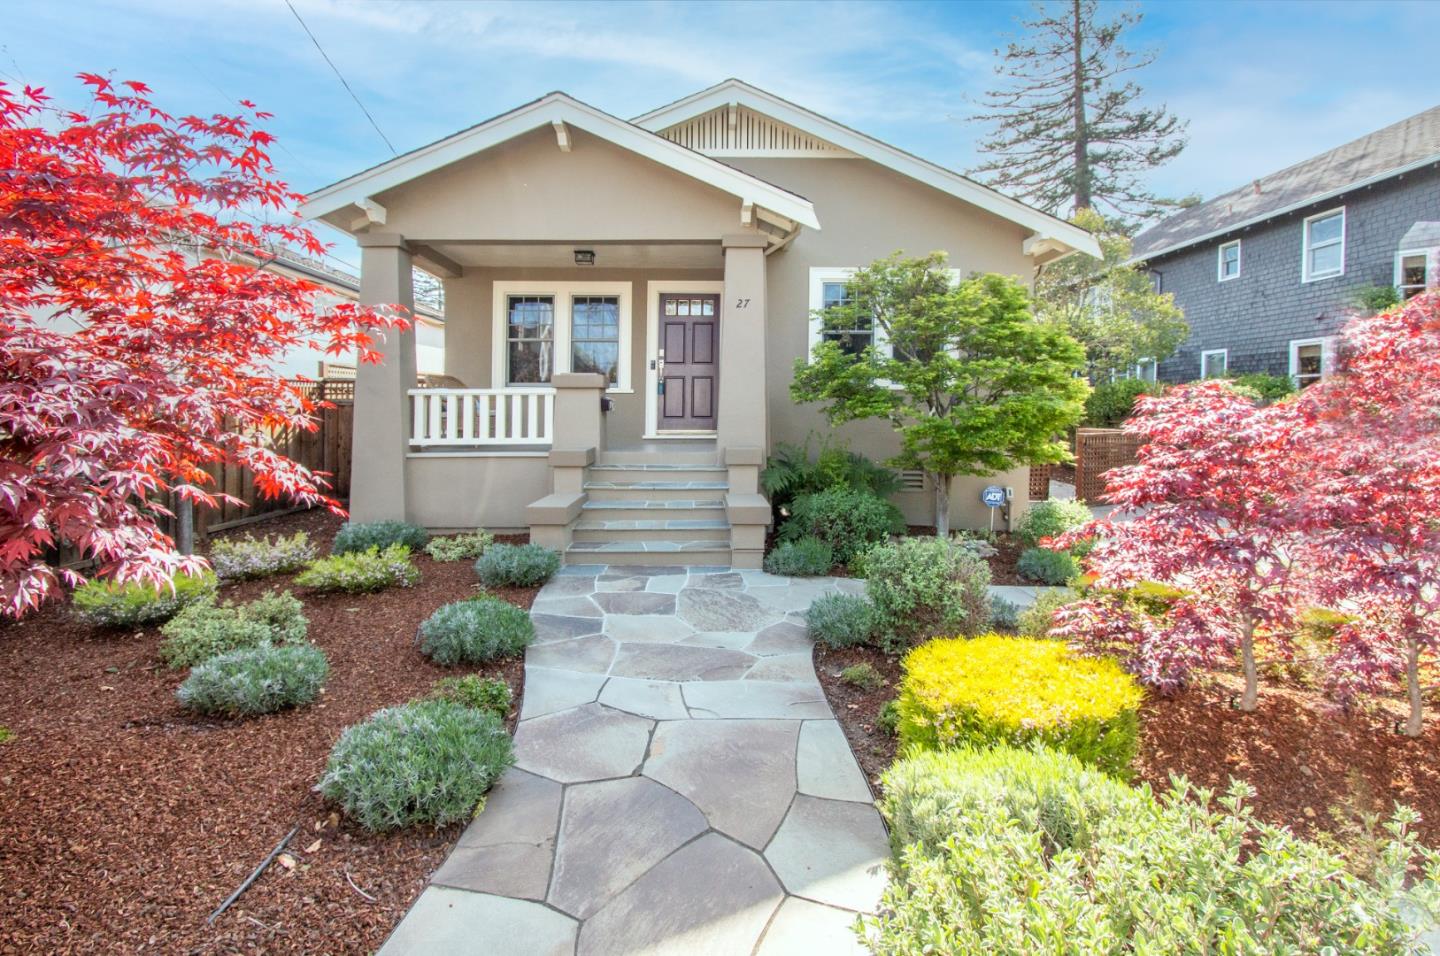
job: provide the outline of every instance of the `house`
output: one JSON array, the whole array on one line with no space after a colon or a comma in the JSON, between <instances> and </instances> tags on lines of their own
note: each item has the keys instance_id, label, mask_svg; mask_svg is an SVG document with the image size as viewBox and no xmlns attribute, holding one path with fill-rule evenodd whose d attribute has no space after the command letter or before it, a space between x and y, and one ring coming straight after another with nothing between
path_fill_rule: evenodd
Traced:
<instances>
[{"instance_id":1,"label":"house","mask_svg":"<svg viewBox=\"0 0 1440 956\"><path fill-rule=\"evenodd\" d=\"M626 122L558 91L310 194L301 211L353 235L361 248L361 301L410 304L412 265L443 278L446 307L445 372L459 387L415 389L413 336L390 335L384 364L358 370L351 512L356 520L403 518L436 529L529 527L533 541L564 551L567 562L759 566L771 513L757 483L768 450L830 430L816 408L795 406L788 393L793 368L821 333L811 313L840 294L850 271L897 250L920 254L943 248L957 269L1031 276L1038 265L1076 251L1099 254L1091 235L963 177L742 82L730 80ZM990 481L1013 488L1012 519L1025 509L1026 474L956 480L951 519L956 527L981 527L990 521L978 493ZM854 450L880 459L899 447L887 425L869 421L838 430ZM932 498L918 475L897 502L912 521L928 522Z\"/></svg>"},{"instance_id":2,"label":"house","mask_svg":"<svg viewBox=\"0 0 1440 956\"><path fill-rule=\"evenodd\" d=\"M1360 305L1363 291L1393 286L1404 298L1440 284L1440 110L1438 106L1171 216L1136 237L1132 258L1150 269L1159 290L1173 293L1191 328L1187 341L1158 368L1159 379L1173 381L1254 372L1291 375L1302 387L1328 374L1334 363L1337 332Z\"/></svg>"}]
</instances>

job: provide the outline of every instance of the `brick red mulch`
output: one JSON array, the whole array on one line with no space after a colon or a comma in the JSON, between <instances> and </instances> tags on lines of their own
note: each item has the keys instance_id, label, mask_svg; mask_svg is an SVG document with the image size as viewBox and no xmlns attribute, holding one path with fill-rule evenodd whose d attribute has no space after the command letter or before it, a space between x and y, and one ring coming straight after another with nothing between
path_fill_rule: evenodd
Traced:
<instances>
[{"instance_id":1,"label":"brick red mulch","mask_svg":"<svg viewBox=\"0 0 1440 956\"><path fill-rule=\"evenodd\" d=\"M1398 801L1422 814L1417 831L1423 844L1440 848L1440 707L1431 706L1423 736L1413 739L1395 733L1394 725L1405 713L1398 698L1386 698L1367 713L1338 714L1318 692L1286 683L1262 682L1259 710L1246 714L1230 708L1229 699L1241 689L1236 675L1218 672L1172 698L1151 695L1141 709L1141 750L1136 764L1137 778L1160 790L1168 788L1171 773L1184 775L1194 784L1223 793L1232 777L1246 780L1258 793L1249 801L1258 818L1308 836L1339 830L1333 807L1361 807L1387 816ZM825 693L872 787L879 793L879 777L894 760L897 740L876 725L879 708L898 693L902 672L898 662L871 648L832 649L816 644L815 667ZM842 668L862 662L873 664L887 683L875 691L863 691L838 679Z\"/></svg>"},{"instance_id":2,"label":"brick red mulch","mask_svg":"<svg viewBox=\"0 0 1440 956\"><path fill-rule=\"evenodd\" d=\"M371 595L318 596L295 590L305 603L311 639L328 653L332 672L322 699L307 708L241 721L189 716L173 696L185 673L168 671L158 660L159 631L104 632L71 621L64 606L53 606L23 623L0 626L0 724L16 734L0 754L0 952L93 953L371 952L377 948L443 860L462 826L373 836L344 821L312 789L340 731L376 710L421 695L440 677L466 670L435 667L415 649L416 626L438 606L477 591L471 561L438 564L421 554L419 586ZM253 525L256 535L306 529L324 553L339 523L329 514L309 511ZM275 863L210 927L208 917L297 822L302 826L287 848L294 868ZM518 659L477 669L509 681L519 707L523 667ZM286 577L222 588L222 597L245 599L289 581ZM536 591L520 588L500 595L527 608Z\"/></svg>"}]
</instances>

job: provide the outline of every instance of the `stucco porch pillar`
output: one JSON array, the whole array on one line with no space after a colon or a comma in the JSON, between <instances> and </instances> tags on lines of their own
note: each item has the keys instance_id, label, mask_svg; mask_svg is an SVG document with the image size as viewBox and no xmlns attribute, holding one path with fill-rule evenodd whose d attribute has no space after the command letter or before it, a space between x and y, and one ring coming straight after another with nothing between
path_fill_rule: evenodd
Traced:
<instances>
[{"instance_id":1,"label":"stucco porch pillar","mask_svg":"<svg viewBox=\"0 0 1440 956\"><path fill-rule=\"evenodd\" d=\"M722 243L724 254L724 288L721 305L717 426L717 444L720 449L768 447L766 360L766 239L756 232L723 236Z\"/></svg>"},{"instance_id":2,"label":"stucco porch pillar","mask_svg":"<svg viewBox=\"0 0 1440 956\"><path fill-rule=\"evenodd\" d=\"M405 520L406 516L406 458L409 442L410 415L408 391L416 386L415 332L413 325L406 330L377 333L376 350L385 356L381 364L358 363L356 373L350 509L352 521ZM398 305L414 313L412 257L403 237L397 234L366 234L356 236L361 248L360 304L370 305Z\"/></svg>"}]
</instances>

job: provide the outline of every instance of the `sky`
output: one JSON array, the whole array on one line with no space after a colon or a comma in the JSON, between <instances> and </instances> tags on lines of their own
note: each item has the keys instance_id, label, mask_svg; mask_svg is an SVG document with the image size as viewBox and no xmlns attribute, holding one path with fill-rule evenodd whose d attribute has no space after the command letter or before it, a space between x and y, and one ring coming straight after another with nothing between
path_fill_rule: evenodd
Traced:
<instances>
[{"instance_id":1,"label":"sky","mask_svg":"<svg viewBox=\"0 0 1440 956\"><path fill-rule=\"evenodd\" d=\"M589 2L348 2L293 0L295 8L379 128L373 127L283 0L11 0L0 37L0 81L41 85L62 105L85 102L74 73L86 71L145 81L162 107L175 114L230 111L242 97L275 114L268 128L280 138L272 156L283 178L301 191L312 190L411 149L558 89L619 117L630 118L733 75L947 167L963 171L976 164L984 126L970 120L995 79L996 51L1018 32L1029 3ZM1210 197L1440 103L1440 86L1415 80L1433 58L1440 2L1163 1L1102 5L1102 9L1139 9L1143 22L1127 35L1130 47L1154 51L1157 61L1137 76L1149 104L1164 105L1189 122L1187 149L1147 180L1160 194ZM332 232L338 258L353 261L347 240Z\"/></svg>"}]
</instances>

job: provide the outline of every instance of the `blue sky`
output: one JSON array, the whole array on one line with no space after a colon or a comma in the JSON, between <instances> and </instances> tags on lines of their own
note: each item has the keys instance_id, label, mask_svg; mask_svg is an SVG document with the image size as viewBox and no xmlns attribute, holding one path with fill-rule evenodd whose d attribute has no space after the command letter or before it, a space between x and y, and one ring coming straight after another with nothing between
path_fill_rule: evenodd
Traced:
<instances>
[{"instance_id":1,"label":"blue sky","mask_svg":"<svg viewBox=\"0 0 1440 956\"><path fill-rule=\"evenodd\" d=\"M627 119L732 74L937 162L963 170L974 163L981 126L966 120L993 79L994 53L1029 9L1027 3L599 3L337 2L296 0L294 4L395 147L403 152L558 88ZM1139 4L1146 17L1130 44L1157 49L1160 60L1139 76L1149 98L1190 120L1190 146L1179 158L1152 176L1150 186L1165 193L1212 195L1439 103L1440 88L1422 78L1433 61L1440 4L1399 2L1166 2ZM82 93L72 74L85 70L144 80L171 112L215 112L247 97L277 115L270 127L281 139L274 158L283 175L301 191L321 186L391 156L281 0L32 2L9 7L0 46L0 79L43 85L62 102L78 102Z\"/></svg>"}]
</instances>

